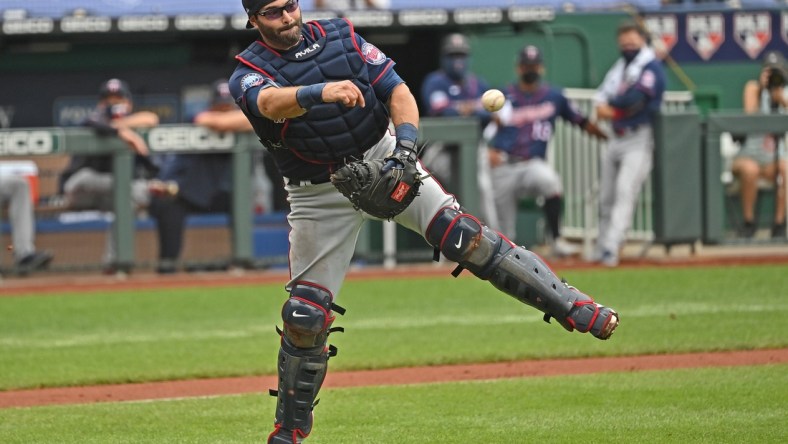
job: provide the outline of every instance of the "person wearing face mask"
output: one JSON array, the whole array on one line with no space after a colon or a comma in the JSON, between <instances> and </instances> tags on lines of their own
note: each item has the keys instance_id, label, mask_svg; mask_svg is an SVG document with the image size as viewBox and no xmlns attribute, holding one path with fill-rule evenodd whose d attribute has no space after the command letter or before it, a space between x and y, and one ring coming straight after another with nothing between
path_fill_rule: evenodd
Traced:
<instances>
[{"instance_id":1,"label":"person wearing face mask","mask_svg":"<svg viewBox=\"0 0 788 444\"><path fill-rule=\"evenodd\" d=\"M99 99L95 108L82 125L91 129L101 138L116 137L125 142L130 150L135 154L135 179L132 184L132 204L138 209L148 206L150 196L147 178L155 175L156 167L150 158L147 143L134 129L157 126L160 120L155 113L148 111L134 111L131 90L127 82L116 78L112 78L102 83L99 89ZM113 159L111 154L105 155L77 155L72 157L69 164L60 176L60 189L66 200L66 207L71 210L91 210L112 211L114 207L113 200ZM113 273L119 270L115 260L115 241L110 230L106 244L103 263L105 273Z\"/></svg>"},{"instance_id":2,"label":"person wearing face mask","mask_svg":"<svg viewBox=\"0 0 788 444\"><path fill-rule=\"evenodd\" d=\"M495 207L499 225L506 236L514 239L516 234L517 201L524 197L540 197L544 199L543 208L549 231L553 256L561 257L578 254L578 248L561 238L560 219L563 204L561 179L546 160L547 146L553 134L557 116L579 126L590 134L603 138L607 138L595 124L582 114L564 95L560 90L540 80L545 72L541 51L535 46L527 45L520 51L516 67L518 80L506 89L507 103L494 117L498 128L488 150Z\"/></svg>"},{"instance_id":3,"label":"person wearing face mask","mask_svg":"<svg viewBox=\"0 0 788 444\"><path fill-rule=\"evenodd\" d=\"M459 33L452 33L443 38L440 51L440 68L430 73L426 76L421 88L421 100L425 115L432 117L478 117L482 128L490 122L490 113L483 108L479 99L489 87L486 81L469 71L471 48L467 37ZM450 152L441 142L433 142L423 151L421 160L425 163L435 176L444 181L449 180L452 168Z\"/></svg>"},{"instance_id":4,"label":"person wearing face mask","mask_svg":"<svg viewBox=\"0 0 788 444\"><path fill-rule=\"evenodd\" d=\"M632 221L633 214L639 193L653 166L653 150L654 144L652 123L661 106L666 81L663 67L652 49L648 47L645 31L635 22L626 21L617 28L617 40L621 56L608 71L594 98L598 119L610 121L613 133L601 160L600 181L600 219L595 258L605 266L614 267L619 264L619 252Z\"/></svg>"}]
</instances>

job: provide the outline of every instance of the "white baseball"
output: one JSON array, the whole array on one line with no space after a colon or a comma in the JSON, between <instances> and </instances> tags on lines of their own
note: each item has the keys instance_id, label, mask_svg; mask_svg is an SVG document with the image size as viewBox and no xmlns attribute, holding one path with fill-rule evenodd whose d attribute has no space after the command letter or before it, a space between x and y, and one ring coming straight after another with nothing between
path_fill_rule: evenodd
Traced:
<instances>
[{"instance_id":1,"label":"white baseball","mask_svg":"<svg viewBox=\"0 0 788 444\"><path fill-rule=\"evenodd\" d=\"M494 112L500 110L503 106L506 99L504 95L499 89L495 89L488 90L482 95L481 100L483 106L487 111Z\"/></svg>"}]
</instances>

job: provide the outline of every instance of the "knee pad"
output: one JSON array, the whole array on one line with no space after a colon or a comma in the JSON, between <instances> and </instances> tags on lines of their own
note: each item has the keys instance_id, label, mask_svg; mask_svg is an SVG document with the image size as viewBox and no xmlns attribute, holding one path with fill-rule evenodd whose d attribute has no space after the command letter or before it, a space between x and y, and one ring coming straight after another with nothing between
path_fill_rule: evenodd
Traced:
<instances>
[{"instance_id":1,"label":"knee pad","mask_svg":"<svg viewBox=\"0 0 788 444\"><path fill-rule=\"evenodd\" d=\"M488 280L496 265L507 252L514 248L514 244L502 235L486 226L475 217L452 208L447 207L439 211L430 224L427 230L426 236L429 243L443 254L448 259L458 263L458 269L452 274L456 275L464 269L468 269L472 273L482 279Z\"/></svg>"},{"instance_id":2,"label":"knee pad","mask_svg":"<svg viewBox=\"0 0 788 444\"><path fill-rule=\"evenodd\" d=\"M335 319L332 309L336 309L338 313L343 314L345 310L333 304L331 293L327 290L317 286L306 283L296 283L291 290L290 297L284 304L281 313L283 321L283 338L287 340L289 345L298 349L310 349L325 346L328 334Z\"/></svg>"}]
</instances>

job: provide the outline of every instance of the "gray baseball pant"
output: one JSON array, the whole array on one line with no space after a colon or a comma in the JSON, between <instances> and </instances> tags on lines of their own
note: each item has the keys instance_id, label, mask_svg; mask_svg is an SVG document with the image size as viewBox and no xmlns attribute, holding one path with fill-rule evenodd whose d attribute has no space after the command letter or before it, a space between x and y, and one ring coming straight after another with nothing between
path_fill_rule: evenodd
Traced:
<instances>
[{"instance_id":1,"label":"gray baseball pant","mask_svg":"<svg viewBox=\"0 0 788 444\"><path fill-rule=\"evenodd\" d=\"M26 178L19 176L1 176L0 181L0 204L4 205L8 203L9 208L8 212L12 235L12 243L15 259L19 260L34 252L35 228L34 211L32 202L30 185Z\"/></svg>"},{"instance_id":2,"label":"gray baseball pant","mask_svg":"<svg viewBox=\"0 0 788 444\"><path fill-rule=\"evenodd\" d=\"M600 211L598 249L602 251L608 251L617 256L618 252L626 237L626 232L631 226L634 210L643 184L650 174L653 164L653 134L651 126L643 126L620 137L611 138L601 160L600 176Z\"/></svg>"},{"instance_id":3,"label":"gray baseball pant","mask_svg":"<svg viewBox=\"0 0 788 444\"><path fill-rule=\"evenodd\" d=\"M349 200L340 193L331 183L290 185L285 177L290 209L288 219L291 229L289 236L290 246L289 258L291 278L286 287L288 291L297 282L310 282L326 289L337 297L353 256L360 229L366 220L379 220L365 213L355 210ZM445 191L435 179L430 177L420 187L419 194L407 209L393 219L397 223L424 236L430 222L442 207L459 208L454 196ZM365 158L383 158L394 150L395 137L387 133L376 145L365 153ZM428 172L419 163L419 168L425 176Z\"/></svg>"}]
</instances>

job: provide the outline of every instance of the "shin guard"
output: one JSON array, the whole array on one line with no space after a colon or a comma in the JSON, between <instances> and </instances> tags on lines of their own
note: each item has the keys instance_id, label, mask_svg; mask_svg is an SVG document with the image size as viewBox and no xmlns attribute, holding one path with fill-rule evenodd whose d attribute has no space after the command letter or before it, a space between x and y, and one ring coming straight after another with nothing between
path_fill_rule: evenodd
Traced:
<instances>
[{"instance_id":1,"label":"shin guard","mask_svg":"<svg viewBox=\"0 0 788 444\"><path fill-rule=\"evenodd\" d=\"M427 231L427 240L449 259L459 264L455 276L463 269L467 269L481 279L488 280L497 288L518 300L543 312L547 322L552 317L569 331L589 332L599 339L608 339L618 323L618 314L613 310L595 303L593 299L558 278L539 256L523 247L517 246L502 235L490 229L473 216L451 208L444 208L434 218Z\"/></svg>"},{"instance_id":2,"label":"shin guard","mask_svg":"<svg viewBox=\"0 0 788 444\"><path fill-rule=\"evenodd\" d=\"M336 353L336 349L327 345L327 338L330 332L340 329L330 327L335 318L332 309L341 314L345 311L332 303L332 295L325 289L307 283L298 283L292 288L290 297L285 303L282 310L284 325L277 367L278 371L278 390L272 392L277 398L275 429L269 436L268 443L275 444L297 444L307 437L312 427L312 411L315 404L315 400L326 375L328 358Z\"/></svg>"}]
</instances>

